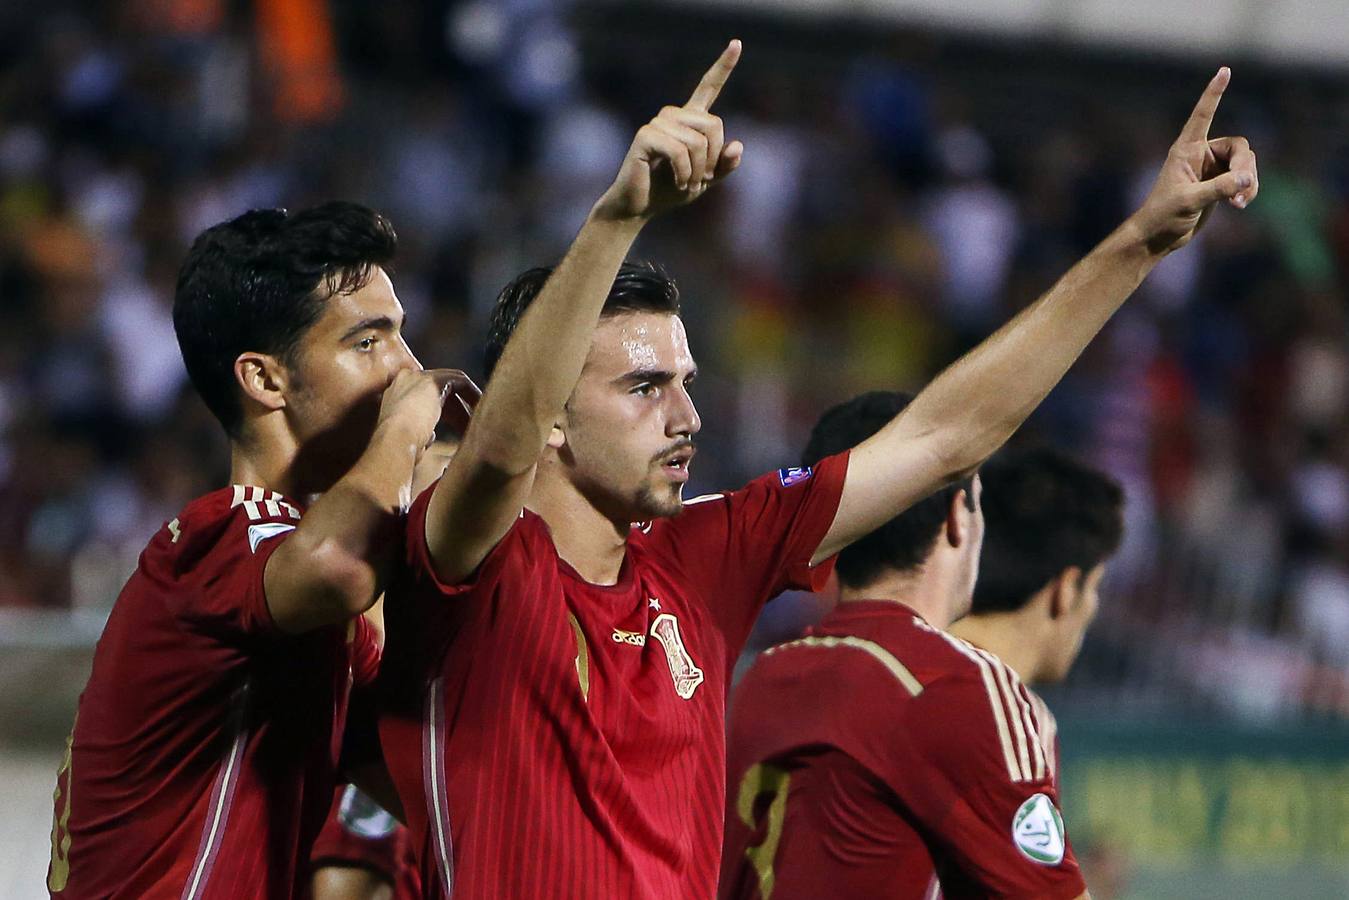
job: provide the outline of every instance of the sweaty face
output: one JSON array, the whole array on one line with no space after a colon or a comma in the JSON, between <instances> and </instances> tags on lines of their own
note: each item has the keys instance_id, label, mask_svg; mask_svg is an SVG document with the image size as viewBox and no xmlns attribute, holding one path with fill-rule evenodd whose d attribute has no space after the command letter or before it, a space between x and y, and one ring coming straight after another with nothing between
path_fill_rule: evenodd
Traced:
<instances>
[{"instance_id":1,"label":"sweaty face","mask_svg":"<svg viewBox=\"0 0 1349 900\"><path fill-rule=\"evenodd\" d=\"M1096 615L1099 607L1099 586L1104 574L1105 564L1101 563L1080 578L1076 593L1070 603L1067 613L1058 620L1060 638L1057 642L1058 651L1054 661L1054 671L1048 673L1047 681L1059 681L1065 678L1079 655L1086 632Z\"/></svg>"},{"instance_id":2,"label":"sweaty face","mask_svg":"<svg viewBox=\"0 0 1349 900\"><path fill-rule=\"evenodd\" d=\"M376 267L365 285L357 291L330 297L320 318L301 339L289 369L285 413L301 447L295 470L304 476L308 489L315 492L326 489L352 466L366 448L377 423L382 393L399 371L421 367L400 334L405 316L386 272Z\"/></svg>"},{"instance_id":3,"label":"sweaty face","mask_svg":"<svg viewBox=\"0 0 1349 900\"><path fill-rule=\"evenodd\" d=\"M636 522L678 514L682 505L682 493L694 451L692 438L702 427L688 389L697 373L681 319L674 314L635 312L602 318L596 332L580 379L564 414L562 426L565 442L557 454L573 483L611 520Z\"/></svg>"}]
</instances>

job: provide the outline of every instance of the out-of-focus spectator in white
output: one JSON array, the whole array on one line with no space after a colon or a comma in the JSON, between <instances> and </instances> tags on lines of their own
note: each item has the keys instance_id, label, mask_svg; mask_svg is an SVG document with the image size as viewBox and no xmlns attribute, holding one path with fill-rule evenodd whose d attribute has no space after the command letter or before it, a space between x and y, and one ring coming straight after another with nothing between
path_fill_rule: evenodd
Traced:
<instances>
[{"instance_id":1,"label":"out-of-focus spectator in white","mask_svg":"<svg viewBox=\"0 0 1349 900\"><path fill-rule=\"evenodd\" d=\"M942 312L955 327L968 334L982 333L997 325L1000 317L1000 302L1013 255L1021 236L1020 216L1014 200L991 180L993 153L986 139L973 126L962 124L945 129L936 139L937 155L945 181L930 195L923 221L940 248L943 261Z\"/></svg>"}]
</instances>

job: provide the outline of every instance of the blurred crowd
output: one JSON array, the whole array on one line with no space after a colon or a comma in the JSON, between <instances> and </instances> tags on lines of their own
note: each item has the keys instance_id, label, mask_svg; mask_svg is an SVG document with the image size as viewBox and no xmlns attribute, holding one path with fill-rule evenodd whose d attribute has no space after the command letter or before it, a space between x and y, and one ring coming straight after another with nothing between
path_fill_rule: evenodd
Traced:
<instances>
[{"instance_id":1,"label":"blurred crowd","mask_svg":"<svg viewBox=\"0 0 1349 900\"><path fill-rule=\"evenodd\" d=\"M107 608L149 536L191 497L226 483L225 438L188 387L169 319L176 268L194 234L245 209L354 198L388 214L401 235L394 282L409 315L409 341L424 363L480 371L478 344L494 293L522 267L554 261L614 171L636 127L666 102L680 102L729 33L724 22L683 30L659 7L616 18L612 7L533 0L369 4L346 0L143 0L108 5L51 0L40 17L0 11L0 327L0 606ZM718 110L747 149L743 169L704 203L654 224L638 248L679 280L701 375L697 395L705 425L692 488L724 487L793 461L823 408L864 388L915 388L1045 289L1140 202L1173 134L1210 73L1207 68L969 43L907 33L822 42L812 26L777 26L759 40L751 20L735 23L747 54ZM1258 719L1349 716L1349 93L1273 70L1245 79L1240 65L1218 121L1251 138L1261 160L1261 198L1245 215L1218 209L1195 245L1165 261L1017 438L1064 447L1112 472L1128 490L1128 539L1111 572L1102 617L1067 694L1145 710L1182 705ZM812 604L797 597L771 613L764 639L798 627Z\"/></svg>"}]
</instances>

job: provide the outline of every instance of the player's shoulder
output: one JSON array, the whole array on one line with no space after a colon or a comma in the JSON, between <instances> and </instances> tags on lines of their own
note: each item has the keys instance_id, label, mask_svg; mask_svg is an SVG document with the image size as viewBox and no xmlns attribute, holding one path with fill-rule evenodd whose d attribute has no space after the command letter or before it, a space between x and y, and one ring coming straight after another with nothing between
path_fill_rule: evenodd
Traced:
<instances>
[{"instance_id":1,"label":"player's shoulder","mask_svg":"<svg viewBox=\"0 0 1349 900\"><path fill-rule=\"evenodd\" d=\"M1017 694L1024 703L1028 693L1014 671L993 654L925 621L921 617L913 616L908 634L908 644L902 648L903 655L919 674L924 687L947 698L962 696L980 697L988 693L988 684L998 685L1003 694Z\"/></svg>"},{"instance_id":2,"label":"player's shoulder","mask_svg":"<svg viewBox=\"0 0 1349 900\"><path fill-rule=\"evenodd\" d=\"M943 727L930 731L927 742L947 764L1015 783L1040 781L1053 766L1052 740L1056 725L1046 706L1021 681L1016 672L995 655L957 637L941 632L942 639L956 656L944 652L946 666L942 672L931 674L918 703L914 704L913 715L925 721L939 720Z\"/></svg>"},{"instance_id":3,"label":"player's shoulder","mask_svg":"<svg viewBox=\"0 0 1349 900\"><path fill-rule=\"evenodd\" d=\"M991 664L976 648L942 629L932 625L920 616L907 610L898 615L887 617L885 629L876 637L887 646L892 654L906 666L925 689L935 688L945 692L960 692L972 690L982 682L983 671Z\"/></svg>"},{"instance_id":4,"label":"player's shoulder","mask_svg":"<svg viewBox=\"0 0 1349 900\"><path fill-rule=\"evenodd\" d=\"M255 553L263 543L293 531L301 518L301 508L277 492L254 486L233 485L201 496L190 502L158 531L150 543L149 553L190 560L218 553Z\"/></svg>"}]
</instances>

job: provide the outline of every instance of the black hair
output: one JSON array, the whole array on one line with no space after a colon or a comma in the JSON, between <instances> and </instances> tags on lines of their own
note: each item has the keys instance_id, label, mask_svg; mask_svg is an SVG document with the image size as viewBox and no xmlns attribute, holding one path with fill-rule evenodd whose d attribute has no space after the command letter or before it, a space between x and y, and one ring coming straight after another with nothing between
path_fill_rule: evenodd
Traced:
<instances>
[{"instance_id":1,"label":"black hair","mask_svg":"<svg viewBox=\"0 0 1349 900\"><path fill-rule=\"evenodd\" d=\"M839 552L835 568L841 584L858 590L874 582L888 570L905 572L917 568L929 555L944 526L954 497L963 489L967 508L974 510L972 479L965 479L946 486L915 504ZM906 393L874 391L862 394L827 411L815 425L803 454L803 463L811 467L824 458L854 447L875 434L903 410L913 398Z\"/></svg>"},{"instance_id":2,"label":"black hair","mask_svg":"<svg viewBox=\"0 0 1349 900\"><path fill-rule=\"evenodd\" d=\"M649 262L625 262L620 268L603 307L601 317L607 317L629 312L654 312L676 314L680 313L680 299L677 284L659 265ZM490 317L484 360L485 374L490 377L510 337L528 308L538 295L553 271L550 266L528 269L504 287L498 296Z\"/></svg>"},{"instance_id":3,"label":"black hair","mask_svg":"<svg viewBox=\"0 0 1349 900\"><path fill-rule=\"evenodd\" d=\"M173 308L174 326L186 368L196 390L231 437L239 439L242 425L242 401L232 368L240 353L251 351L273 355L292 365L294 351L306 331L319 319L328 297L361 289L368 281L375 266L387 266L396 252L397 238L392 226L383 216L363 206L347 202L332 202L294 213L281 209L254 210L203 231L194 241L179 272Z\"/></svg>"},{"instance_id":4,"label":"black hair","mask_svg":"<svg viewBox=\"0 0 1349 900\"><path fill-rule=\"evenodd\" d=\"M979 575L973 597L972 613L1016 611L1068 567L1076 567L1085 575L1116 552L1123 536L1123 490L1111 477L1048 448L1024 451L1007 451L994 457L981 471L985 532Z\"/></svg>"}]
</instances>

